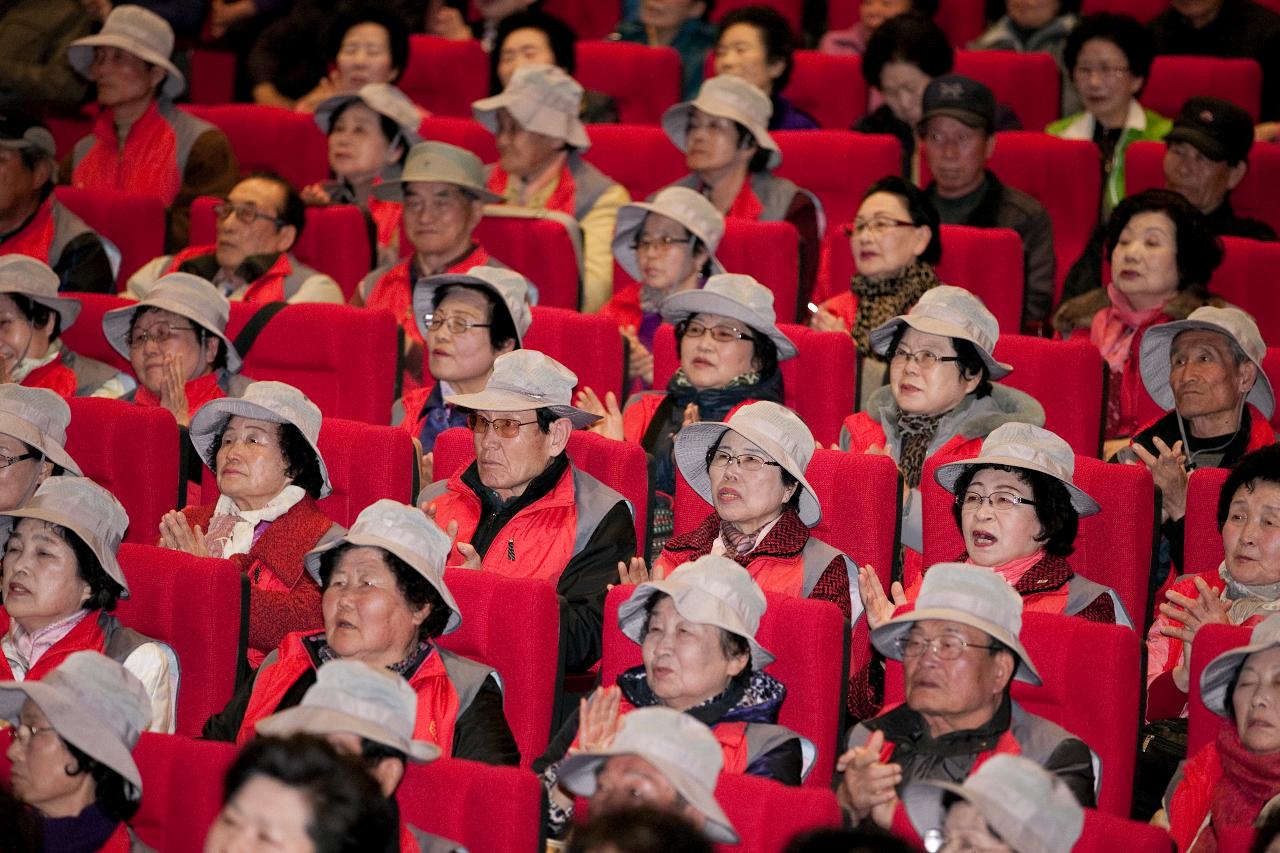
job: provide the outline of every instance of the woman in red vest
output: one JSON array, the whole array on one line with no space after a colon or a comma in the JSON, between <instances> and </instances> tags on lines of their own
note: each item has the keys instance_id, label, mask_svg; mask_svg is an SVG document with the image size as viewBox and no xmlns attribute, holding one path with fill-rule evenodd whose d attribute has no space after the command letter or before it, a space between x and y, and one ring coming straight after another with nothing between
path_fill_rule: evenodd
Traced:
<instances>
[{"instance_id":1,"label":"woman in red vest","mask_svg":"<svg viewBox=\"0 0 1280 853\"><path fill-rule=\"evenodd\" d=\"M16 509L28 503L40 485L50 477L65 474L82 477L81 469L65 448L67 430L72 415L66 401L50 391L8 383L0 385L0 462L5 463L0 470L0 512Z\"/></svg>"}]
</instances>

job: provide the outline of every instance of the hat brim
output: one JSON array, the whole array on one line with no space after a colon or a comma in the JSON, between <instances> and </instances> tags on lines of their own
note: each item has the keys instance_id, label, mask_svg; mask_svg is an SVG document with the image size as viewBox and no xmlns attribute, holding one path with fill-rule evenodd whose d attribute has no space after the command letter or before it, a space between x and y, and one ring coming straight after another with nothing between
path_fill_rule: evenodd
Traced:
<instances>
[{"instance_id":1,"label":"hat brim","mask_svg":"<svg viewBox=\"0 0 1280 853\"><path fill-rule=\"evenodd\" d=\"M1101 512L1101 507L1092 497L1069 481L1065 480L1046 468L1023 459L997 455L995 456L983 456L945 464L937 467L934 474L936 481L951 494L955 494L958 480L966 469L984 466L1005 466L1039 473L1049 477L1062 484L1069 492L1072 506L1082 518Z\"/></svg>"},{"instance_id":2,"label":"hat brim","mask_svg":"<svg viewBox=\"0 0 1280 853\"><path fill-rule=\"evenodd\" d=\"M578 116L574 114L562 133L548 128L530 128L514 109L519 107L521 99L507 92L502 93L472 102L473 117L491 133L497 135L497 111L505 108L522 128L563 140L581 153L591 148L591 142L584 126Z\"/></svg>"},{"instance_id":3,"label":"hat brim","mask_svg":"<svg viewBox=\"0 0 1280 853\"><path fill-rule=\"evenodd\" d=\"M476 186L443 176L404 177L403 173L400 178L383 181L372 188L373 196L381 200L402 203L404 196L404 188L406 184L427 182L449 184L476 196L486 204L499 204L505 202L503 197L483 187Z\"/></svg>"},{"instance_id":4,"label":"hat brim","mask_svg":"<svg viewBox=\"0 0 1280 853\"><path fill-rule=\"evenodd\" d=\"M924 113L916 127L918 134L922 134L928 121L935 117L950 117L973 129L982 129L990 127L993 122L989 122L986 117L974 111L956 107L939 107Z\"/></svg>"},{"instance_id":5,"label":"hat brim","mask_svg":"<svg viewBox=\"0 0 1280 853\"><path fill-rule=\"evenodd\" d=\"M80 314L83 306L77 298L51 297L33 292L26 288L13 284L0 284L0 293L21 295L55 312L60 317L60 331L64 332L73 325Z\"/></svg>"},{"instance_id":6,"label":"hat brim","mask_svg":"<svg viewBox=\"0 0 1280 853\"><path fill-rule=\"evenodd\" d=\"M141 302L108 311L102 316L103 331L109 345L125 360L131 362L131 354L125 338L128 334L136 312L149 308L157 308L184 317L220 339L225 344L227 371L234 374L239 373L243 365L242 358L225 332L207 325L205 319L200 317L185 303L161 295L149 297Z\"/></svg>"},{"instance_id":7,"label":"hat brim","mask_svg":"<svg viewBox=\"0 0 1280 853\"><path fill-rule=\"evenodd\" d=\"M881 356L887 356L887 352L894 336L901 325L906 325L922 333L965 340L972 344L986 367L992 380L997 380L1006 376L1013 371L1012 365L998 361L981 345L972 339L966 331L955 324L933 318L903 315L889 320L869 332L869 341L874 352Z\"/></svg>"},{"instance_id":8,"label":"hat brim","mask_svg":"<svg viewBox=\"0 0 1280 853\"><path fill-rule=\"evenodd\" d=\"M918 608L896 615L888 622L871 632L871 640L876 649L890 659L901 660L896 641L906 634L916 622L935 620L960 623L981 631L1009 648L1018 661L1013 678L1038 686L1043 682L1020 639L999 626L965 612L948 608Z\"/></svg>"},{"instance_id":9,"label":"hat brim","mask_svg":"<svg viewBox=\"0 0 1280 853\"><path fill-rule=\"evenodd\" d=\"M8 413L0 413L0 434L9 435L38 450L52 463L77 476L83 476L82 470L63 445L58 444L28 421Z\"/></svg>"},{"instance_id":10,"label":"hat brim","mask_svg":"<svg viewBox=\"0 0 1280 853\"><path fill-rule=\"evenodd\" d=\"M16 519L29 518L58 525L71 531L89 548L108 576L122 587L121 599L126 599L130 597L127 579L118 561L116 553L80 525L74 517L61 512L58 508L47 506L32 506L28 505L5 511L0 517L0 541L6 541Z\"/></svg>"},{"instance_id":11,"label":"hat brim","mask_svg":"<svg viewBox=\"0 0 1280 853\"><path fill-rule=\"evenodd\" d=\"M224 397L207 402L200 407L192 418L189 428L190 439L201 459L211 471L216 472L216 449L213 445L226 422L232 417L237 416L277 423L289 423L283 417L259 404L236 397ZM316 456L322 479L321 498L331 494L332 488L328 470L318 445L304 435Z\"/></svg>"},{"instance_id":12,"label":"hat brim","mask_svg":"<svg viewBox=\"0 0 1280 853\"><path fill-rule=\"evenodd\" d=\"M666 110L661 117L661 125L669 140L682 152L687 154L687 143L686 138L689 120L693 110L697 109L706 114L731 120L746 128L752 135L759 147L770 152L766 168L772 170L781 164L783 157L780 147L765 128L756 126L748 117L736 110L728 109L714 103L700 102L696 100L676 104Z\"/></svg>"},{"instance_id":13,"label":"hat brim","mask_svg":"<svg viewBox=\"0 0 1280 853\"><path fill-rule=\"evenodd\" d=\"M260 735L287 737L299 733L322 734L335 733L352 734L402 752L411 760L420 764L438 759L443 754L439 746L426 741L401 739L385 728L357 716L334 709L300 704L274 714L256 723L255 728Z\"/></svg>"},{"instance_id":14,"label":"hat brim","mask_svg":"<svg viewBox=\"0 0 1280 853\"><path fill-rule=\"evenodd\" d=\"M118 48L135 56L147 63L161 67L166 71L166 77L160 88L160 94L172 101L180 96L186 88L185 76L170 59L146 48L141 48L135 41L110 33L101 33L73 41L67 48L68 62L79 75L88 79L93 57L93 47L104 46Z\"/></svg>"},{"instance_id":15,"label":"hat brim","mask_svg":"<svg viewBox=\"0 0 1280 853\"><path fill-rule=\"evenodd\" d=\"M777 349L779 362L795 357L798 351L794 343L773 323L736 301L716 292L703 289L675 293L663 301L660 312L663 319L674 324L700 313L713 314L732 318L744 323L754 331L767 336Z\"/></svg>"},{"instance_id":16,"label":"hat brim","mask_svg":"<svg viewBox=\"0 0 1280 853\"><path fill-rule=\"evenodd\" d=\"M455 406L476 411L488 411L511 412L546 408L558 417L569 419L575 429L582 429L596 422L601 417L571 405L550 405L520 394L496 389L486 389L476 393L451 395L445 401Z\"/></svg>"},{"instance_id":17,"label":"hat brim","mask_svg":"<svg viewBox=\"0 0 1280 853\"><path fill-rule=\"evenodd\" d=\"M446 274L419 279L413 290L412 298L415 325L424 340L429 332L422 319L431 311L435 292L440 288L452 285L463 285L482 288L495 296L498 304L507 315L516 334L517 349L523 347L523 335L520 329L520 324L511 315L504 296L492 283L480 278L463 274L450 275Z\"/></svg>"},{"instance_id":18,"label":"hat brim","mask_svg":"<svg viewBox=\"0 0 1280 853\"><path fill-rule=\"evenodd\" d=\"M646 218L651 212L676 221L702 243L708 252L712 275L722 274L725 270L712 249L706 234L702 233L689 224L674 217L670 211L662 210L652 203L646 202L630 202L618 210L612 247L613 254L618 263L631 278L638 282L642 282L643 276L633 244Z\"/></svg>"},{"instance_id":19,"label":"hat brim","mask_svg":"<svg viewBox=\"0 0 1280 853\"><path fill-rule=\"evenodd\" d=\"M1176 142L1185 142L1191 145L1202 154L1212 160L1220 162L1231 160L1231 154L1221 142L1210 135L1199 129L1188 126L1176 124L1165 138L1166 145Z\"/></svg>"},{"instance_id":20,"label":"hat brim","mask_svg":"<svg viewBox=\"0 0 1280 853\"><path fill-rule=\"evenodd\" d=\"M1143 334L1139 363L1140 374L1147 392L1160 407L1167 411L1175 408L1175 400L1170 381L1171 367L1170 363L1172 343L1179 333L1191 330L1205 330L1218 333L1234 341L1239 345L1230 331L1221 326L1199 320L1188 320L1159 324L1149 329ZM1249 357L1249 361L1256 367L1257 379L1245 399L1256 407L1269 420L1275 411L1275 396L1273 387L1262 364Z\"/></svg>"},{"instance_id":21,"label":"hat brim","mask_svg":"<svg viewBox=\"0 0 1280 853\"><path fill-rule=\"evenodd\" d=\"M1068 839L1047 839L1042 836L1048 829L1036 826L1034 820L1022 820L1010 813L1005 802L983 791L940 779L927 779L907 785L902 794L902 803L913 826L921 836L933 829L941 829L945 822L947 810L944 806L946 792L954 794L974 807L992 830L1012 848L1027 853L1048 853L1052 850L1068 850L1074 845L1083 827L1083 812L1079 811L1075 837Z\"/></svg>"},{"instance_id":22,"label":"hat brim","mask_svg":"<svg viewBox=\"0 0 1280 853\"><path fill-rule=\"evenodd\" d=\"M645 608L650 598L659 593L670 595L678 613L686 619L692 619L694 615L681 612L678 594L683 588L672 587L668 579L645 582L636 587L630 598L620 606L618 613L618 625L624 635L639 645L643 642L642 632L646 616ZM735 627L727 620L705 621L700 624L710 624L741 637L747 641L751 650L752 665L757 670L763 670L776 660L776 656L763 647L755 638L741 627Z\"/></svg>"},{"instance_id":23,"label":"hat brim","mask_svg":"<svg viewBox=\"0 0 1280 853\"><path fill-rule=\"evenodd\" d=\"M393 116L379 110L357 93L347 93L333 96L322 101L316 108L314 119L319 129L327 136L331 131L333 115L346 106L354 102L360 102L377 114L391 120L396 126L400 134L404 139L405 150L422 141L416 127L410 127L402 124Z\"/></svg>"},{"instance_id":24,"label":"hat brim","mask_svg":"<svg viewBox=\"0 0 1280 853\"><path fill-rule=\"evenodd\" d=\"M1239 670L1250 655L1280 647L1280 639L1249 644L1245 646L1234 648L1220 654L1207 664L1201 674L1200 689L1202 700L1206 707L1215 714L1230 720L1235 716L1230 706L1231 698L1227 693Z\"/></svg>"}]
</instances>

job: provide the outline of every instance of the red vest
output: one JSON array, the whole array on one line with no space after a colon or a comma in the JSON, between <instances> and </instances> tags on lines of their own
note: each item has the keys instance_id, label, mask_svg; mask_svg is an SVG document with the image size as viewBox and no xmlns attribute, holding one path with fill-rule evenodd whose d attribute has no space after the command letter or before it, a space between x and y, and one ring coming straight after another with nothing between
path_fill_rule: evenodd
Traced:
<instances>
[{"instance_id":1,"label":"red vest","mask_svg":"<svg viewBox=\"0 0 1280 853\"><path fill-rule=\"evenodd\" d=\"M565 163L562 167L557 184L543 207L547 210L560 212L576 218L576 183L569 166L567 157ZM492 168L487 184L491 191L501 196L505 196L510 177L500 166L495 164Z\"/></svg>"},{"instance_id":2,"label":"red vest","mask_svg":"<svg viewBox=\"0 0 1280 853\"><path fill-rule=\"evenodd\" d=\"M613 321L621 328L629 326L638 328L644 319L639 300L640 285L634 281L615 276L616 283L614 293L610 300L600 309L599 314Z\"/></svg>"},{"instance_id":3,"label":"red vest","mask_svg":"<svg viewBox=\"0 0 1280 853\"><path fill-rule=\"evenodd\" d=\"M261 276L249 284L243 298L244 302L256 304L285 301L284 281L293 271L287 252L282 252L272 266ZM209 256L214 254L217 246L211 244L189 247L172 256L172 260L166 269L165 274L177 272L183 263L194 258Z\"/></svg>"},{"instance_id":4,"label":"red vest","mask_svg":"<svg viewBox=\"0 0 1280 853\"><path fill-rule=\"evenodd\" d=\"M411 257L396 264L376 280L365 300L365 306L371 308L384 308L392 312L409 338L417 343L425 343L415 321L410 273L410 266L415 259ZM444 274L458 275L464 274L474 266L488 265L492 257L478 243L471 253L445 270Z\"/></svg>"},{"instance_id":5,"label":"red vest","mask_svg":"<svg viewBox=\"0 0 1280 853\"><path fill-rule=\"evenodd\" d=\"M21 385L27 387L49 389L65 399L75 396L78 385L77 377L74 372L63 363L61 352L51 362L33 370L22 380Z\"/></svg>"},{"instance_id":6,"label":"red vest","mask_svg":"<svg viewBox=\"0 0 1280 853\"><path fill-rule=\"evenodd\" d=\"M218 375L215 371L188 381L183 388L187 398L189 414L193 416L198 409L206 402L227 396L218 383ZM140 384L137 388L133 400L136 406L160 406L160 396L152 392Z\"/></svg>"},{"instance_id":7,"label":"red vest","mask_svg":"<svg viewBox=\"0 0 1280 853\"><path fill-rule=\"evenodd\" d=\"M105 647L106 637L95 612L91 611L60 640L42 655L36 663L26 673L23 680L40 680L75 652L88 650L102 652ZM7 681L14 680L14 675L6 657L0 653L0 680ZM0 615L4 615L3 627L6 631L9 623L7 615L0 611Z\"/></svg>"},{"instance_id":8,"label":"red vest","mask_svg":"<svg viewBox=\"0 0 1280 853\"><path fill-rule=\"evenodd\" d=\"M53 215L53 198L52 193L40 206L29 223L0 244L0 255L15 254L22 254L32 257L50 264L50 252L55 235L55 221Z\"/></svg>"},{"instance_id":9,"label":"red vest","mask_svg":"<svg viewBox=\"0 0 1280 853\"><path fill-rule=\"evenodd\" d=\"M721 746L724 757L723 773L741 775L745 773L750 761L746 722L721 722L713 724L710 728ZM635 710L635 706L623 697L619 706L619 717ZM570 748L571 753L579 747L576 736Z\"/></svg>"},{"instance_id":10,"label":"red vest","mask_svg":"<svg viewBox=\"0 0 1280 853\"><path fill-rule=\"evenodd\" d=\"M99 849L99 853L129 853L134 845L126 824L122 822L118 825L116 829L101 848Z\"/></svg>"},{"instance_id":11,"label":"red vest","mask_svg":"<svg viewBox=\"0 0 1280 853\"><path fill-rule=\"evenodd\" d=\"M375 224L377 247L389 247L398 254L399 250L403 212L403 208L400 203L387 201L370 196L367 203L367 209Z\"/></svg>"},{"instance_id":12,"label":"red vest","mask_svg":"<svg viewBox=\"0 0 1280 853\"><path fill-rule=\"evenodd\" d=\"M155 196L167 205L172 204L177 197L182 181L177 159L178 153L177 136L172 125L163 118L154 101L129 130L123 148L121 148L111 109L102 110L95 122L93 132L96 141L72 171L72 184L77 187L100 188Z\"/></svg>"}]
</instances>

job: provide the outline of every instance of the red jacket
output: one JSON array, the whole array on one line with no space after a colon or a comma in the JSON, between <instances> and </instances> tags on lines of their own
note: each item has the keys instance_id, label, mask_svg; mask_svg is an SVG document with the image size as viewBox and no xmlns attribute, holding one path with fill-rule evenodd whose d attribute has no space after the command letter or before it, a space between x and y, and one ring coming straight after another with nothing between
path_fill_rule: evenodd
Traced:
<instances>
[{"instance_id":1,"label":"red jacket","mask_svg":"<svg viewBox=\"0 0 1280 853\"><path fill-rule=\"evenodd\" d=\"M112 189L155 196L167 205L172 204L177 196L182 183L182 167L179 163L179 141L174 127L160 112L154 100L141 117L130 127L125 142L121 145L111 109L104 109L95 121L93 129L94 142L88 152L76 162L72 175L74 186Z\"/></svg>"},{"instance_id":2,"label":"red jacket","mask_svg":"<svg viewBox=\"0 0 1280 853\"><path fill-rule=\"evenodd\" d=\"M417 326L413 304L413 289L410 266L414 261L414 257L409 257L393 266L374 281L364 301L366 308L386 308L394 315L410 340L421 344L425 342ZM473 267L489 265L492 259L484 248L476 244L471 252L445 270L444 274L464 274Z\"/></svg>"},{"instance_id":3,"label":"red jacket","mask_svg":"<svg viewBox=\"0 0 1280 853\"><path fill-rule=\"evenodd\" d=\"M78 381L75 373L63 363L62 356L60 352L51 362L33 370L24 378L20 384L26 387L43 388L52 391L65 399L75 396L78 385Z\"/></svg>"},{"instance_id":4,"label":"red jacket","mask_svg":"<svg viewBox=\"0 0 1280 853\"><path fill-rule=\"evenodd\" d=\"M288 252L281 252L272 266L262 275L249 284L242 301L257 304L286 301L284 284L286 279L293 271ZM183 263L196 258L205 258L213 255L217 249L214 244L188 247L173 255L165 274L179 271Z\"/></svg>"}]
</instances>

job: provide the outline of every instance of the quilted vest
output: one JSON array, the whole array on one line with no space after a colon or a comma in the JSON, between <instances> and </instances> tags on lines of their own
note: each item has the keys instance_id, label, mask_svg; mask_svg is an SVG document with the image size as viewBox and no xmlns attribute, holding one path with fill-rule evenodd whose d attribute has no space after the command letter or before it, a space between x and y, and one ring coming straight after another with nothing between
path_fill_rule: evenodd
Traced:
<instances>
[{"instance_id":1,"label":"quilted vest","mask_svg":"<svg viewBox=\"0 0 1280 853\"><path fill-rule=\"evenodd\" d=\"M93 187L153 195L168 205L173 203L180 189L191 149L197 138L206 132L215 129L213 125L175 108L167 103L153 102L139 120L130 128L122 148L120 144L111 109L104 110L95 122L93 133L78 142L72 152L72 185L79 187Z\"/></svg>"},{"instance_id":2,"label":"quilted vest","mask_svg":"<svg viewBox=\"0 0 1280 853\"><path fill-rule=\"evenodd\" d=\"M310 272L294 270L290 253L281 253L268 270L248 285L242 301L255 304L286 301L293 297L303 285ZM173 255L164 274L181 271L195 271L182 269L190 261L206 261L201 267L207 266L207 260L213 257L216 247L212 244L189 247Z\"/></svg>"},{"instance_id":3,"label":"quilted vest","mask_svg":"<svg viewBox=\"0 0 1280 853\"><path fill-rule=\"evenodd\" d=\"M24 676L24 680L40 680L73 653L86 650L97 651L122 664L139 646L153 641L133 630L122 626L113 615L98 610L96 618L92 612L88 614L66 635L43 654ZM5 656L0 653L0 680L9 681L14 680L14 675ZM0 611L4 618L0 629L7 632L9 624L8 616Z\"/></svg>"}]
</instances>

